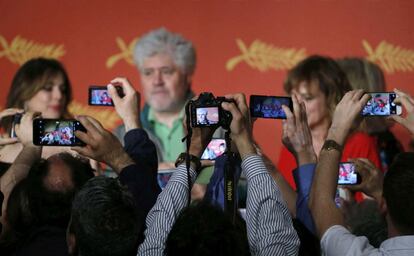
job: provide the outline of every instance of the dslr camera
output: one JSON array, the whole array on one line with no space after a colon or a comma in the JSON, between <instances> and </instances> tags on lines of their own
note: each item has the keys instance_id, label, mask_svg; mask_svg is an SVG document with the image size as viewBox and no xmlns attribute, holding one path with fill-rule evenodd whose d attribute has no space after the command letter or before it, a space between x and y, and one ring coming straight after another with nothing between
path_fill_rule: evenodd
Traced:
<instances>
[{"instance_id":1,"label":"dslr camera","mask_svg":"<svg viewBox=\"0 0 414 256\"><path fill-rule=\"evenodd\" d=\"M222 109L221 104L223 102L234 102L231 100L229 100L224 97L214 97L213 93L206 92L202 92L199 96L197 100L192 100L189 102L191 127L217 127L221 126L225 129L229 129L232 120L232 116L230 112Z\"/></svg>"}]
</instances>

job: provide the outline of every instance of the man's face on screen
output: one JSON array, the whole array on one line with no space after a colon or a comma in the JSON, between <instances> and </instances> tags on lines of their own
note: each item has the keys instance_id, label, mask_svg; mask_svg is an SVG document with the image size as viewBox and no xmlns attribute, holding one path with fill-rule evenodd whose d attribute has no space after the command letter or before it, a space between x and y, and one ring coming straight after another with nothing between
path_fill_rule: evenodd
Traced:
<instances>
[{"instance_id":1,"label":"man's face on screen","mask_svg":"<svg viewBox=\"0 0 414 256\"><path fill-rule=\"evenodd\" d=\"M168 54L160 53L145 59L143 66L140 72L141 74L141 82L147 103L157 112L170 112L179 111L182 107L186 99L186 94L189 88L189 76L184 74L184 73L175 63L172 57Z\"/></svg>"}]
</instances>

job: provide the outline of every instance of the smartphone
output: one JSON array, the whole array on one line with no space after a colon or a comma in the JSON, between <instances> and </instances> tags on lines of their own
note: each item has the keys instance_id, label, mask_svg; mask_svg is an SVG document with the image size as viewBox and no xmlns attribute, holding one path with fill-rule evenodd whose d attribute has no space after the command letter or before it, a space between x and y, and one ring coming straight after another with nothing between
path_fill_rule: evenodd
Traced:
<instances>
[{"instance_id":1,"label":"smartphone","mask_svg":"<svg viewBox=\"0 0 414 256\"><path fill-rule=\"evenodd\" d=\"M361 179L360 175L356 172L355 165L354 163L350 162L341 162L339 165L338 184L339 185L354 185L359 184L361 183Z\"/></svg>"},{"instance_id":2,"label":"smartphone","mask_svg":"<svg viewBox=\"0 0 414 256\"><path fill-rule=\"evenodd\" d=\"M107 88L107 86L90 86L89 89L89 94L88 101L89 105L96 106L114 106L112 99L109 95ZM123 98L124 94L121 86L115 86L116 89L119 96Z\"/></svg>"},{"instance_id":3,"label":"smartphone","mask_svg":"<svg viewBox=\"0 0 414 256\"><path fill-rule=\"evenodd\" d=\"M158 170L157 176L157 180L159 185L161 189L164 189L166 186L172 175L175 170L171 169L167 169L165 170Z\"/></svg>"},{"instance_id":4,"label":"smartphone","mask_svg":"<svg viewBox=\"0 0 414 256\"><path fill-rule=\"evenodd\" d=\"M225 152L226 148L226 144L225 139L215 139L213 138L209 143L205 150L204 151L200 159L203 160L214 160Z\"/></svg>"},{"instance_id":5,"label":"smartphone","mask_svg":"<svg viewBox=\"0 0 414 256\"><path fill-rule=\"evenodd\" d=\"M382 116L397 115L401 115L402 111L402 106L393 103L397 96L394 92L375 92L373 93L368 93L371 95L371 99L367 103L362 111L362 116Z\"/></svg>"},{"instance_id":6,"label":"smartphone","mask_svg":"<svg viewBox=\"0 0 414 256\"><path fill-rule=\"evenodd\" d=\"M78 130L81 131L86 132L86 130L78 120L49 119L33 119L33 144L40 146L85 146L86 144L76 137L74 132Z\"/></svg>"},{"instance_id":7,"label":"smartphone","mask_svg":"<svg viewBox=\"0 0 414 256\"><path fill-rule=\"evenodd\" d=\"M16 124L20 124L21 118L22 118L22 114L18 113L13 116L11 128L10 133L10 138L16 138L17 136L15 132L15 126Z\"/></svg>"},{"instance_id":8,"label":"smartphone","mask_svg":"<svg viewBox=\"0 0 414 256\"><path fill-rule=\"evenodd\" d=\"M252 117L261 118L285 119L286 119L286 115L281 105L286 105L293 113L293 104L291 98L292 97L274 96L252 95L250 97L250 113Z\"/></svg>"}]
</instances>

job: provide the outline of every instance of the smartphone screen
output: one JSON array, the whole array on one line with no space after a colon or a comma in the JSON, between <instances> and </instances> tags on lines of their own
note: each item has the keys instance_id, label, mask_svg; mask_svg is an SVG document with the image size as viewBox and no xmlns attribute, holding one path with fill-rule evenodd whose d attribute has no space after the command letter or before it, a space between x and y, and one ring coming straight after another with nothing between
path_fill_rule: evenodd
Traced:
<instances>
[{"instance_id":1,"label":"smartphone screen","mask_svg":"<svg viewBox=\"0 0 414 256\"><path fill-rule=\"evenodd\" d=\"M226 149L226 144L225 139L212 139L204 151L201 157L201 160L213 160L215 159L224 153Z\"/></svg>"},{"instance_id":2,"label":"smartphone screen","mask_svg":"<svg viewBox=\"0 0 414 256\"><path fill-rule=\"evenodd\" d=\"M109 95L108 91L106 86L90 86L89 89L89 97L88 101L89 105L96 106L114 106L112 99ZM123 97L124 95L122 88L123 87L117 86L115 86L117 92L120 97Z\"/></svg>"},{"instance_id":3,"label":"smartphone screen","mask_svg":"<svg viewBox=\"0 0 414 256\"><path fill-rule=\"evenodd\" d=\"M402 112L402 107L394 103L394 101L397 96L395 93L385 92L377 92L375 93L369 93L371 96L371 98L367 103L362 111L362 115L365 116L379 116L400 115Z\"/></svg>"},{"instance_id":4,"label":"smartphone screen","mask_svg":"<svg viewBox=\"0 0 414 256\"><path fill-rule=\"evenodd\" d=\"M252 117L263 118L286 119L286 115L281 105L285 105L293 111L293 105L292 101L290 97L275 96L271 96L251 95L250 98L250 112Z\"/></svg>"},{"instance_id":5,"label":"smartphone screen","mask_svg":"<svg viewBox=\"0 0 414 256\"><path fill-rule=\"evenodd\" d=\"M41 146L83 146L86 144L75 136L75 131L78 130L86 132L86 130L79 121L75 120L51 119L33 119L33 144Z\"/></svg>"},{"instance_id":6,"label":"smartphone screen","mask_svg":"<svg viewBox=\"0 0 414 256\"><path fill-rule=\"evenodd\" d=\"M351 162L343 162L339 164L339 166L338 185L351 185L360 184L361 180L359 175L355 170L355 164Z\"/></svg>"},{"instance_id":7,"label":"smartphone screen","mask_svg":"<svg viewBox=\"0 0 414 256\"><path fill-rule=\"evenodd\" d=\"M166 186L172 175L174 171L175 170L171 170L167 169L168 170L159 170L157 174L157 178L158 184L162 190L163 189L166 187Z\"/></svg>"}]
</instances>

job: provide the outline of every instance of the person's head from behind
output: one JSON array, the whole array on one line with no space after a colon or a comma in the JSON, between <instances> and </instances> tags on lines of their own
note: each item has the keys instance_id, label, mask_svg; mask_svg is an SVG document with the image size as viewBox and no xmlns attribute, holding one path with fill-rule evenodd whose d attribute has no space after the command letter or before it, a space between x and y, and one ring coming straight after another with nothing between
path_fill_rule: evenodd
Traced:
<instances>
[{"instance_id":1,"label":"person's head from behind","mask_svg":"<svg viewBox=\"0 0 414 256\"><path fill-rule=\"evenodd\" d=\"M59 61L53 59L37 58L28 61L21 66L14 77L7 97L6 108L19 108L34 112L41 112L44 118L60 118L69 115L67 107L72 97L71 85L67 74L63 66ZM2 127L9 131L11 123L10 119L1 123Z\"/></svg>"},{"instance_id":2,"label":"person's head from behind","mask_svg":"<svg viewBox=\"0 0 414 256\"><path fill-rule=\"evenodd\" d=\"M185 103L191 84L192 78L196 64L196 55L192 43L178 34L170 32L164 28L160 28L143 35L137 43L134 52L134 59L140 72L141 78L141 83L146 101L156 112L176 112L180 110Z\"/></svg>"},{"instance_id":3,"label":"person's head from behind","mask_svg":"<svg viewBox=\"0 0 414 256\"><path fill-rule=\"evenodd\" d=\"M196 202L183 210L173 226L168 236L166 244L166 255L221 255L250 255L245 224L241 217L237 216L235 223L233 225L231 216L223 211L219 206L214 206L207 202Z\"/></svg>"},{"instance_id":4,"label":"person's head from behind","mask_svg":"<svg viewBox=\"0 0 414 256\"><path fill-rule=\"evenodd\" d=\"M336 106L347 91L352 90L345 75L336 62L332 59L328 57L318 56L311 56L299 62L293 69L291 69L288 73L284 86L285 91L289 94L295 93L305 103L307 115L308 123L311 129L312 129L322 124L330 124Z\"/></svg>"},{"instance_id":5,"label":"person's head from behind","mask_svg":"<svg viewBox=\"0 0 414 256\"><path fill-rule=\"evenodd\" d=\"M83 185L88 180L93 177L93 170L87 161L73 156L68 153L61 153L52 156L46 160L41 160L37 163L33 165L29 172L27 179L29 192L28 194L29 208L37 225L53 225L65 228L69 222L71 205L74 195Z\"/></svg>"},{"instance_id":6,"label":"person's head from behind","mask_svg":"<svg viewBox=\"0 0 414 256\"><path fill-rule=\"evenodd\" d=\"M401 153L395 157L393 162L390 166L384 178L383 191L383 195L387 208L387 221L392 223L395 228L400 235L414 235L414 202L413 198L414 192L414 152L404 152L406 153ZM388 226L390 226L389 222Z\"/></svg>"},{"instance_id":7,"label":"person's head from behind","mask_svg":"<svg viewBox=\"0 0 414 256\"><path fill-rule=\"evenodd\" d=\"M136 255L141 234L142 224L137 217L137 209L132 194L115 179L101 176L90 179L78 193L73 202L70 223L68 227L67 239L70 255L77 255L88 256L97 255L110 255L114 256L121 255Z\"/></svg>"}]
</instances>

